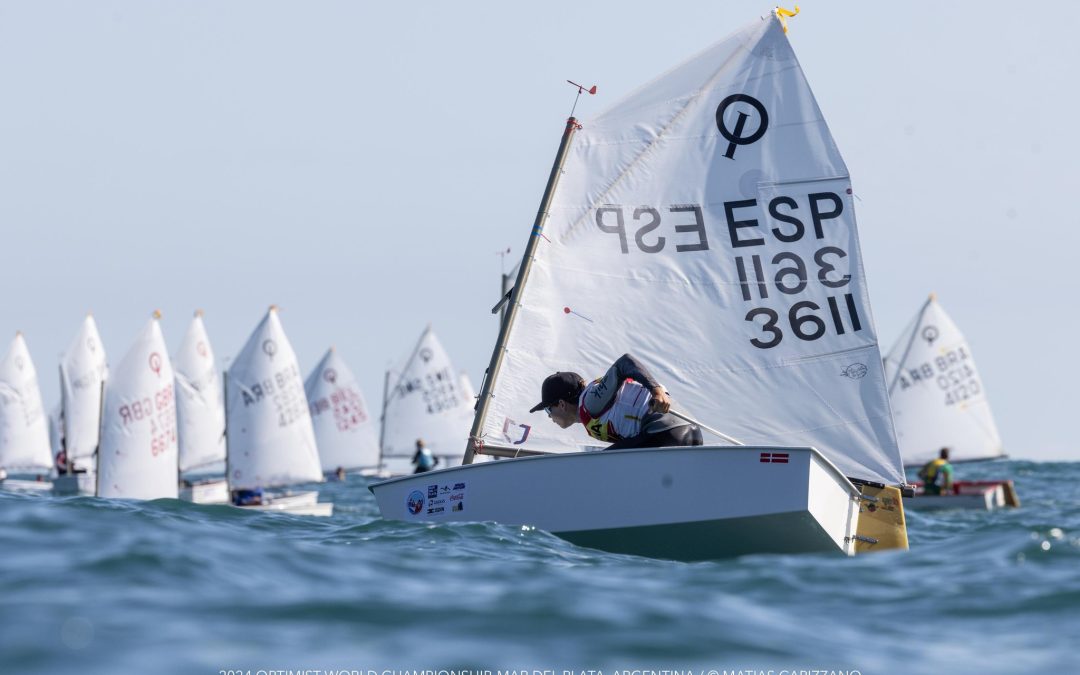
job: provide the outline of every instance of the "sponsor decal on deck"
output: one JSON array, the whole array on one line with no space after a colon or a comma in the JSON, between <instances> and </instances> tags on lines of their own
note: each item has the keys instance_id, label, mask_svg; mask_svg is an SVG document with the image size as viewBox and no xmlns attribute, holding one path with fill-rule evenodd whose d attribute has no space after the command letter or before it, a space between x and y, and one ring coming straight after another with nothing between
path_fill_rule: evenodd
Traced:
<instances>
[{"instance_id":1,"label":"sponsor decal on deck","mask_svg":"<svg viewBox=\"0 0 1080 675\"><path fill-rule=\"evenodd\" d=\"M409 495L406 503L409 514L416 515L423 511L425 504L425 498L422 492L418 490L414 490Z\"/></svg>"}]
</instances>

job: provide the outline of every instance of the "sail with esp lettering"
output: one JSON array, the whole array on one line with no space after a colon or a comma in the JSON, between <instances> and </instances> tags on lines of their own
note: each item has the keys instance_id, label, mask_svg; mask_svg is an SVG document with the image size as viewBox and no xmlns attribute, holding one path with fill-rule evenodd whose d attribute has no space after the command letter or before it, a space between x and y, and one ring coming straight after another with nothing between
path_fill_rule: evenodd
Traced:
<instances>
[{"instance_id":1,"label":"sail with esp lettering","mask_svg":"<svg viewBox=\"0 0 1080 675\"><path fill-rule=\"evenodd\" d=\"M100 447L97 464L97 496L109 498L144 499L178 498L178 449L174 375L156 312L110 377L105 386Z\"/></svg>"},{"instance_id":2,"label":"sail with esp lettering","mask_svg":"<svg viewBox=\"0 0 1080 675\"><path fill-rule=\"evenodd\" d=\"M314 432L297 359L282 326L276 307L271 307L228 369L225 381L227 453L227 477L230 489L270 488L323 480Z\"/></svg>"},{"instance_id":3,"label":"sail with esp lettering","mask_svg":"<svg viewBox=\"0 0 1080 675\"><path fill-rule=\"evenodd\" d=\"M967 461L1004 457L1003 446L987 399L983 382L976 368L971 349L963 335L935 298L931 295L914 318L906 327L884 361L897 437L905 465L920 465L937 458L941 448L949 447L951 461Z\"/></svg>"},{"instance_id":4,"label":"sail with esp lettering","mask_svg":"<svg viewBox=\"0 0 1080 675\"><path fill-rule=\"evenodd\" d=\"M541 382L555 371L573 371L588 381L601 376L623 352L635 355L670 392L676 407L750 445L815 446L848 476L899 485L903 478L860 251L851 178L779 20L770 13L633 92L582 126L572 141L527 279L518 281L523 290L483 429L484 441L538 450L571 451L592 442L577 425L564 431L532 408L540 399Z\"/></svg>"}]
</instances>

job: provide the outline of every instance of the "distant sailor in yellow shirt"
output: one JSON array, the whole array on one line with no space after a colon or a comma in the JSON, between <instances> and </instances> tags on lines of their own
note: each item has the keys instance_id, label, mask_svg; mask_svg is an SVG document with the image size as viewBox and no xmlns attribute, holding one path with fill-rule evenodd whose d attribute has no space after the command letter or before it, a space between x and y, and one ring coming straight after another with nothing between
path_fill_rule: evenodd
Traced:
<instances>
[{"instance_id":1,"label":"distant sailor in yellow shirt","mask_svg":"<svg viewBox=\"0 0 1080 675\"><path fill-rule=\"evenodd\" d=\"M924 483L924 494L933 495L951 494L953 489L953 468L949 461L949 448L940 449L939 458L929 462L920 469L918 476Z\"/></svg>"}]
</instances>

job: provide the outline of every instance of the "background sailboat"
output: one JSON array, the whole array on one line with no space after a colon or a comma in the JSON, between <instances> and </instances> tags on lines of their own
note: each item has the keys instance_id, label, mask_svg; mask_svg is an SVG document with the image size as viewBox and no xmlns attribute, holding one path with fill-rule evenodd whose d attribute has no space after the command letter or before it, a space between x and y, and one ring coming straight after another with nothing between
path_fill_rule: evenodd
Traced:
<instances>
[{"instance_id":1,"label":"background sailboat","mask_svg":"<svg viewBox=\"0 0 1080 675\"><path fill-rule=\"evenodd\" d=\"M339 469L372 474L378 470L379 446L373 419L354 374L332 346L309 375L305 383L305 390L311 415L323 474L330 474Z\"/></svg>"},{"instance_id":2,"label":"background sailboat","mask_svg":"<svg viewBox=\"0 0 1080 675\"><path fill-rule=\"evenodd\" d=\"M52 483L46 479L52 469L52 455L50 449L47 418L45 414L34 365L22 333L18 331L0 365L0 486L6 489L43 490L51 489Z\"/></svg>"},{"instance_id":3,"label":"background sailboat","mask_svg":"<svg viewBox=\"0 0 1080 675\"><path fill-rule=\"evenodd\" d=\"M382 465L385 471L395 475L413 472L412 460L417 439L422 439L438 461L438 467L460 466L462 458L462 444L473 418L475 394L462 388L462 378L429 324L425 329L413 350L396 376L387 376L388 390L385 397L381 437Z\"/></svg>"},{"instance_id":4,"label":"background sailboat","mask_svg":"<svg viewBox=\"0 0 1080 675\"><path fill-rule=\"evenodd\" d=\"M178 496L178 450L174 376L167 349L159 324L160 313L155 312L105 385L100 449L97 456L97 496L109 498L142 499L174 498Z\"/></svg>"},{"instance_id":5,"label":"background sailboat","mask_svg":"<svg viewBox=\"0 0 1080 675\"><path fill-rule=\"evenodd\" d=\"M225 380L227 457L227 478L232 495L300 484L321 482L323 478L312 424L297 359L282 327L276 308L272 306L251 335L227 371ZM260 504L244 507L260 510L277 510L308 515L331 515L333 504L317 502L318 492L308 491L290 495L264 493Z\"/></svg>"},{"instance_id":6,"label":"background sailboat","mask_svg":"<svg viewBox=\"0 0 1080 675\"><path fill-rule=\"evenodd\" d=\"M607 550L683 559L698 559L767 551L853 551L856 541L871 547L907 546L897 486L904 481L862 269L850 177L776 14L769 14L644 86L577 131L577 120L569 119L488 370L466 455L562 452L451 469L371 486L384 517L420 521L488 520L541 527L569 540ZM579 452L586 439L579 426L564 431L529 410L539 399L540 383L553 371L575 371L588 379L600 374L624 351L640 356L681 405L704 421L754 446ZM878 536L859 529L887 513L890 521ZM873 514L859 509L864 496L875 499Z\"/></svg>"},{"instance_id":7,"label":"background sailboat","mask_svg":"<svg viewBox=\"0 0 1080 675\"><path fill-rule=\"evenodd\" d=\"M941 447L949 448L950 462L965 462L1005 457L1003 446L970 346L960 330L937 301L932 293L897 340L884 362L897 438L906 466L918 466L937 458ZM989 508L1019 504L1011 481L956 481L953 496L920 496L910 504L915 507Z\"/></svg>"},{"instance_id":8,"label":"background sailboat","mask_svg":"<svg viewBox=\"0 0 1080 675\"><path fill-rule=\"evenodd\" d=\"M225 456L225 414L221 379L218 374L214 353L203 320L203 312L199 310L195 313L175 358L175 366L179 447L179 471L184 482L180 491L180 498L200 503L224 503L228 501L228 485L223 475Z\"/></svg>"},{"instance_id":9,"label":"background sailboat","mask_svg":"<svg viewBox=\"0 0 1080 675\"><path fill-rule=\"evenodd\" d=\"M60 368L61 390L61 432L62 458L67 468L57 466L61 471L54 483L55 491L62 494L95 494L94 457L98 447L101 422L102 387L109 374L105 350L92 315L88 314L75 337L61 358Z\"/></svg>"}]
</instances>

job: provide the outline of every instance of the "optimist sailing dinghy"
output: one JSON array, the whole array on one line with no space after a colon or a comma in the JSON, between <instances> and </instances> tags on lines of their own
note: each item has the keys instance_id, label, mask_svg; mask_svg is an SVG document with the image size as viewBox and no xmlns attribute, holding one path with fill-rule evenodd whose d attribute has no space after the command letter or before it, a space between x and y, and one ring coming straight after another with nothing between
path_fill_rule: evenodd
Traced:
<instances>
[{"instance_id":1,"label":"optimist sailing dinghy","mask_svg":"<svg viewBox=\"0 0 1080 675\"><path fill-rule=\"evenodd\" d=\"M180 498L197 503L228 503L229 493L227 482L221 473L225 460L225 414L221 380L218 374L214 353L203 320L203 312L198 310L192 320L175 359L179 455L179 469L181 477ZM216 467L219 478L208 473Z\"/></svg>"},{"instance_id":2,"label":"optimist sailing dinghy","mask_svg":"<svg viewBox=\"0 0 1080 675\"><path fill-rule=\"evenodd\" d=\"M949 448L950 463L998 459L1006 456L969 344L932 293L884 359L897 439L906 465L916 467L937 458L941 447ZM994 481L954 481L952 493L945 495L928 495L920 488L908 503L912 508L925 509L955 508L989 510L1006 506L1020 506L1012 480Z\"/></svg>"},{"instance_id":3,"label":"optimist sailing dinghy","mask_svg":"<svg viewBox=\"0 0 1080 675\"><path fill-rule=\"evenodd\" d=\"M773 12L641 88L589 123L568 120L481 390L463 466L375 483L371 487L384 518L409 522L488 521L535 526L577 543L603 550L677 560L715 559L750 553L853 552L907 546L900 489L903 477L860 255L850 177L792 50L779 16ZM582 452L589 439L579 426L563 431L542 415L527 412L538 400L542 380L556 370L598 376L624 351L639 357L686 411L744 441L746 445ZM476 455L502 455L502 461L472 464Z\"/></svg>"},{"instance_id":4,"label":"optimist sailing dinghy","mask_svg":"<svg viewBox=\"0 0 1080 675\"><path fill-rule=\"evenodd\" d=\"M467 378L458 372L429 324L394 381L387 375L380 445L381 449L381 466L387 475L412 474L416 440L421 438L437 460L437 467L459 466L462 461L461 445L473 421L476 396Z\"/></svg>"},{"instance_id":5,"label":"optimist sailing dinghy","mask_svg":"<svg viewBox=\"0 0 1080 675\"><path fill-rule=\"evenodd\" d=\"M80 330L62 357L60 365L61 397L60 434L61 454L57 459L58 475L54 482L54 492L58 494L73 494L94 495L96 490L95 457L100 437L102 389L109 374L105 350L92 315L88 314L81 325Z\"/></svg>"},{"instance_id":6,"label":"optimist sailing dinghy","mask_svg":"<svg viewBox=\"0 0 1080 675\"><path fill-rule=\"evenodd\" d=\"M295 485L321 482L323 478L312 423L297 359L279 320L276 307L272 306L259 324L227 371L225 380L227 477L234 505L250 510L277 511L300 515L330 516L334 505L318 501L318 491L307 491L299 493L262 492Z\"/></svg>"},{"instance_id":7,"label":"optimist sailing dinghy","mask_svg":"<svg viewBox=\"0 0 1080 675\"><path fill-rule=\"evenodd\" d=\"M52 456L50 446L48 422L41 396L35 368L22 333L18 332L0 366L0 489L24 492L38 492L52 490L52 481L48 479L52 469Z\"/></svg>"},{"instance_id":8,"label":"optimist sailing dinghy","mask_svg":"<svg viewBox=\"0 0 1080 675\"><path fill-rule=\"evenodd\" d=\"M141 499L178 498L178 463L174 374L159 323L160 314L156 311L109 379L104 388L101 440L97 460L97 496L108 498Z\"/></svg>"},{"instance_id":9,"label":"optimist sailing dinghy","mask_svg":"<svg viewBox=\"0 0 1080 675\"><path fill-rule=\"evenodd\" d=\"M338 469L369 475L377 473L379 461L379 445L372 418L359 385L351 369L332 346L306 379L305 388L319 453L322 471L326 475L335 474Z\"/></svg>"}]
</instances>

